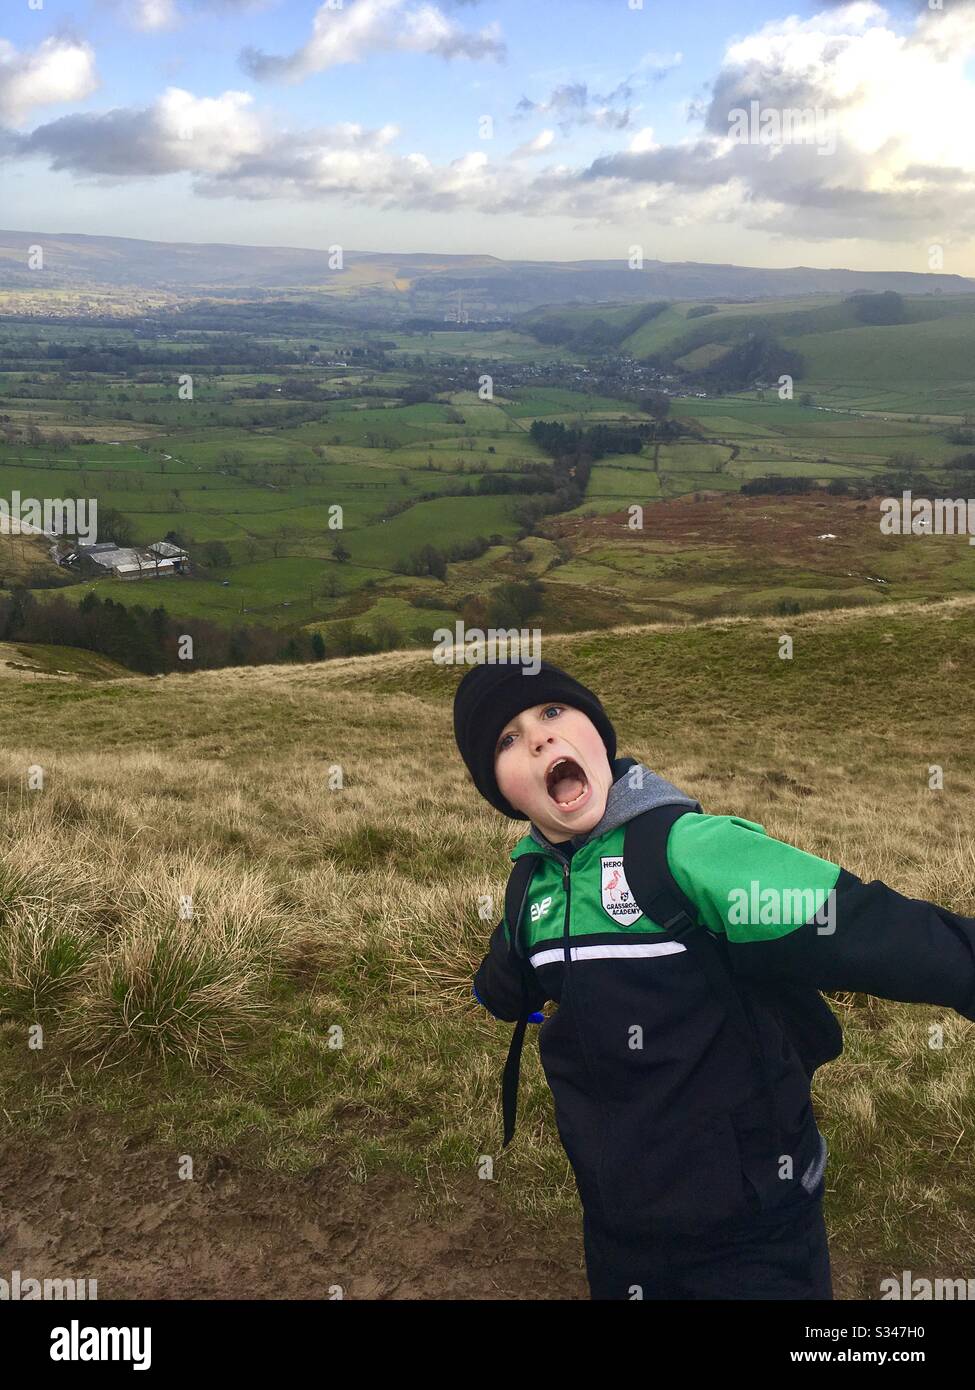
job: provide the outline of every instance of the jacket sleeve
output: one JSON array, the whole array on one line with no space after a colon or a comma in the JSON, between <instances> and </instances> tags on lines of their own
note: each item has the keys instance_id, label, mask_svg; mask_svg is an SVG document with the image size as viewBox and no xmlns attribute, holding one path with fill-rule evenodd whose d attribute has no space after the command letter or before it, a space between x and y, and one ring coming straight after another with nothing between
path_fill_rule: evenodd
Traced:
<instances>
[{"instance_id":1,"label":"jacket sleeve","mask_svg":"<svg viewBox=\"0 0 975 1390\"><path fill-rule=\"evenodd\" d=\"M489 944L489 949L474 977L474 987L478 998L494 1017L504 1021L515 1022L525 1014L541 1010L548 996L540 991L530 964L514 954L509 942L504 920L494 929Z\"/></svg>"},{"instance_id":2,"label":"jacket sleeve","mask_svg":"<svg viewBox=\"0 0 975 1390\"><path fill-rule=\"evenodd\" d=\"M948 1006L975 1022L975 920L924 900L905 897L878 880L866 883L842 867L766 835L762 827L737 817L690 814L674 823L667 846L668 861L678 885L697 907L700 921L712 931L725 934L730 947L729 958L735 973L755 979L801 981L823 990L859 991L898 1001Z\"/></svg>"}]
</instances>

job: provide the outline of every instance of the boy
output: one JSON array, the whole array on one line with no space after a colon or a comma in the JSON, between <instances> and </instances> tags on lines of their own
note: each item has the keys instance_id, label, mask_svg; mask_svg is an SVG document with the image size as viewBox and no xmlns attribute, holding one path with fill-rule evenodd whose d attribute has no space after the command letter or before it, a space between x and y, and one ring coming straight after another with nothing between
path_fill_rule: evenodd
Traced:
<instances>
[{"instance_id":1,"label":"boy","mask_svg":"<svg viewBox=\"0 0 975 1390\"><path fill-rule=\"evenodd\" d=\"M804 989L823 1010L841 1045L841 1033L817 990L865 991L888 999L944 1005L975 1021L975 920L860 879L837 865L767 836L761 827L738 817L705 815L699 803L630 758L616 758L616 733L597 696L566 673L544 662L535 671L516 662L475 666L460 682L454 700L454 730L459 750L478 790L499 812L532 824L510 855L539 854L513 940L505 919L496 928L473 985L476 998L498 1019L523 1022L549 999L560 1005L539 1030L540 1057L553 1095L560 1138L572 1165L583 1208L586 1267L592 1298L830 1299L832 1290L822 1203L826 1149L810 1104L811 1070L787 1024L788 1000ZM666 817L665 864L689 908L682 927L666 912L662 923L641 912L622 872L626 824L647 811ZM776 902L806 904L797 921L774 909ZM753 1052L739 1023L752 1027ZM724 968L709 959L720 950Z\"/></svg>"}]
</instances>

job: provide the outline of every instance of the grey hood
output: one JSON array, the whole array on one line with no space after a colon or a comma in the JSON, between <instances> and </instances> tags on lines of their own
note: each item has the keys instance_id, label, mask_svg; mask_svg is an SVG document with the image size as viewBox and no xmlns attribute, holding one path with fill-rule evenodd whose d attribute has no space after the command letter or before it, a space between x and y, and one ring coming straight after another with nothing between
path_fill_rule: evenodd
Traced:
<instances>
[{"instance_id":1,"label":"grey hood","mask_svg":"<svg viewBox=\"0 0 975 1390\"><path fill-rule=\"evenodd\" d=\"M608 792L605 810L601 819L590 831L571 837L569 842L574 850L627 822L637 815L654 807L672 804L684 805L690 810L701 812L701 804L633 758L624 757L615 759L612 765L614 780ZM529 834L543 847L561 854L560 846L550 842L533 822ZM643 776L632 778L639 785L631 785L631 773L632 768L640 768Z\"/></svg>"}]
</instances>

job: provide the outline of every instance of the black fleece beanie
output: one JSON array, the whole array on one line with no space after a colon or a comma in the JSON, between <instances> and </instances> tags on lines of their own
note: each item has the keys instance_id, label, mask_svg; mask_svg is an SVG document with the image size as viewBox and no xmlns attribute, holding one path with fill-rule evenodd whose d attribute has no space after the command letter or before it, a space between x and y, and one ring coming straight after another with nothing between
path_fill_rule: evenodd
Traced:
<instances>
[{"instance_id":1,"label":"black fleece beanie","mask_svg":"<svg viewBox=\"0 0 975 1390\"><path fill-rule=\"evenodd\" d=\"M491 805L513 820L529 820L528 816L513 807L500 792L494 773L495 749L499 735L507 722L527 708L549 701L563 703L579 709L588 716L602 737L611 767L616 756L616 737L614 728L597 696L565 672L543 661L535 666L515 661L475 665L462 679L455 694L453 710L454 730L457 746L478 790Z\"/></svg>"}]
</instances>

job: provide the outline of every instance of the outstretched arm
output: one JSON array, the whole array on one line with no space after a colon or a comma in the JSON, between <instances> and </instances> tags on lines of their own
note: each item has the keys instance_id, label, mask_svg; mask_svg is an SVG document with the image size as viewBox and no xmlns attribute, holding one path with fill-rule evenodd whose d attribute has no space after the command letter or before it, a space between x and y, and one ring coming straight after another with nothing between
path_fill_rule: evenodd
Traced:
<instances>
[{"instance_id":1,"label":"outstretched arm","mask_svg":"<svg viewBox=\"0 0 975 1390\"><path fill-rule=\"evenodd\" d=\"M697 904L703 924L727 937L733 970L754 979L797 979L823 990L859 991L898 1001L947 1005L975 1022L975 920L924 900L907 898L878 880L867 883L841 867L766 835L762 827L739 818L691 813L677 820L669 833L668 862L681 889Z\"/></svg>"}]
</instances>

